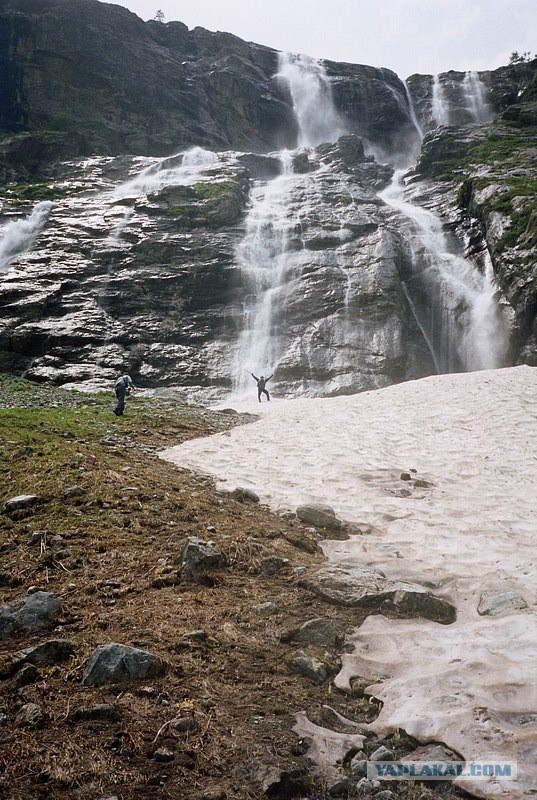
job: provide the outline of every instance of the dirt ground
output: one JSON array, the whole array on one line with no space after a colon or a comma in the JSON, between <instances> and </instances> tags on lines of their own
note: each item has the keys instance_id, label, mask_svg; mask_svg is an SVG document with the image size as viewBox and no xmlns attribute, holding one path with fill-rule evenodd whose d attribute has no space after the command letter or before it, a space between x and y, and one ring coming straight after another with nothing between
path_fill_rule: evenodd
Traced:
<instances>
[{"instance_id":1,"label":"dirt ground","mask_svg":"<svg viewBox=\"0 0 537 800\"><path fill-rule=\"evenodd\" d=\"M300 587L301 566L313 571L323 563L316 533L295 519L275 515L257 503L217 492L212 481L161 461L155 453L175 443L249 422L247 418L179 405L170 400L133 400L123 418L114 418L109 397L76 395L0 379L0 508L9 498L26 493L38 495L39 503L25 510L0 514L0 600L5 603L39 589L54 593L61 601L60 615L50 629L0 640L0 797L9 800L97 800L114 796L121 800L242 800L266 797L327 798L327 787L304 756L308 746L293 734L294 714L306 709L311 720L338 726L326 705L354 721L373 721L379 709L374 699L340 693L329 680L320 685L292 671L288 662L303 649L337 668L339 647L302 646L293 640L292 631L312 617L330 618L340 635L363 620L366 612L328 605ZM86 660L96 646L114 642L139 647L163 658L168 666L165 676L145 682L85 688L81 681ZM52 638L71 639L75 654L68 661L40 668L27 685L12 665L14 652ZM226 556L226 565L194 581L186 581L175 562L190 535L215 543ZM382 789L407 798L464 797L448 786L383 785ZM18 713L27 702L38 704L43 716L32 728L15 721ZM387 743L397 756L410 752L418 743L397 731ZM262 776L277 766L283 778L265 792ZM254 606L271 601L276 613L263 616ZM372 734L364 749L370 754L380 743Z\"/></svg>"}]
</instances>

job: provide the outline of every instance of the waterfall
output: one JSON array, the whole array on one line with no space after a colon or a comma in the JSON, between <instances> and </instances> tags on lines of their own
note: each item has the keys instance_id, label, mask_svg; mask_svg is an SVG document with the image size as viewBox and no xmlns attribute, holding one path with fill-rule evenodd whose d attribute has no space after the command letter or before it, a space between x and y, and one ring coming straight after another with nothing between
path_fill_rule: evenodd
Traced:
<instances>
[{"instance_id":1,"label":"waterfall","mask_svg":"<svg viewBox=\"0 0 537 800\"><path fill-rule=\"evenodd\" d=\"M285 279L289 252L288 246L291 230L299 221L289 217L290 194L295 180L292 169L292 155L284 151L280 156L282 164L282 174L268 183L258 182L252 190L250 200L251 204L246 223L246 234L236 250L236 261L249 292L245 307L245 324L238 343L234 373L234 394L244 392L252 379L249 373L256 370L258 374L271 374L277 357L278 334L274 329L275 310L281 301L280 292Z\"/></svg>"},{"instance_id":2,"label":"waterfall","mask_svg":"<svg viewBox=\"0 0 537 800\"><path fill-rule=\"evenodd\" d=\"M403 282L405 294L409 296L423 296L422 302L412 301L411 309L430 349L438 372L468 371L497 368L503 366L507 351L508 331L497 300L491 265L483 274L468 260L451 251L439 217L431 212L404 199L403 171L396 171L391 185L379 195L385 202L409 221L405 238L411 254L413 271Z\"/></svg>"},{"instance_id":3,"label":"waterfall","mask_svg":"<svg viewBox=\"0 0 537 800\"><path fill-rule=\"evenodd\" d=\"M462 85L465 106L473 121L480 123L489 122L493 116L492 110L487 100L487 91L477 72L473 71L467 71L465 75Z\"/></svg>"},{"instance_id":4,"label":"waterfall","mask_svg":"<svg viewBox=\"0 0 537 800\"><path fill-rule=\"evenodd\" d=\"M293 151L284 150L278 154L283 168L281 174L269 182L257 181L250 194L250 208L246 221L246 234L236 250L236 261L249 293L244 310L244 326L237 345L233 375L233 392L238 395L244 392L252 381L250 370L265 375L274 371L281 353L281 322L284 318L286 286L296 272L297 230L300 226L300 204L293 208L293 191L300 187L306 190L312 178L307 175L295 175L293 171ZM281 53L277 78L287 83L290 92L298 128L298 146L312 148L324 142L335 142L346 130L335 107L329 79L323 66L316 60L307 56Z\"/></svg>"},{"instance_id":5,"label":"waterfall","mask_svg":"<svg viewBox=\"0 0 537 800\"><path fill-rule=\"evenodd\" d=\"M432 104L432 116L438 126L449 125L450 121L449 108L449 104L446 97L444 89L440 80L440 76L438 74L433 77Z\"/></svg>"},{"instance_id":6,"label":"waterfall","mask_svg":"<svg viewBox=\"0 0 537 800\"><path fill-rule=\"evenodd\" d=\"M418 135L420 142L422 142L424 137L423 130L418 120L415 109L413 100L406 80L403 80L403 82L410 118Z\"/></svg>"},{"instance_id":7,"label":"waterfall","mask_svg":"<svg viewBox=\"0 0 537 800\"><path fill-rule=\"evenodd\" d=\"M345 127L334 105L331 85L325 69L319 61L308 56L288 53L279 53L279 70L276 77L286 82L289 88L293 103L293 108L299 130L298 147L314 147L325 142L334 142L345 133Z\"/></svg>"},{"instance_id":8,"label":"waterfall","mask_svg":"<svg viewBox=\"0 0 537 800\"><path fill-rule=\"evenodd\" d=\"M12 261L21 254L30 250L47 221L54 204L48 201L44 201L36 204L32 212L27 218L9 222L0 229L0 273L7 271Z\"/></svg>"}]
</instances>

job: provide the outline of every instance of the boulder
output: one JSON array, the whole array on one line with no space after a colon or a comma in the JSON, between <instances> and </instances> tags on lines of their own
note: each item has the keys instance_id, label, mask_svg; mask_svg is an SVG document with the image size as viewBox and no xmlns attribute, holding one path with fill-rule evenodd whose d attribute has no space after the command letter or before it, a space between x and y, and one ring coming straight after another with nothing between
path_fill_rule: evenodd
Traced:
<instances>
[{"instance_id":1,"label":"boulder","mask_svg":"<svg viewBox=\"0 0 537 800\"><path fill-rule=\"evenodd\" d=\"M389 609L405 616L419 615L446 624L452 623L456 617L456 609L446 601L432 595L423 586L389 579L375 570L358 565L353 562L342 562L337 564L325 566L310 578L301 579L301 585L313 592L323 600L336 605L382 610Z\"/></svg>"},{"instance_id":2,"label":"boulder","mask_svg":"<svg viewBox=\"0 0 537 800\"><path fill-rule=\"evenodd\" d=\"M53 665L68 660L75 652L75 646L72 641L65 639L50 639L38 645L26 648L16 653L13 658L13 664L16 669L25 664L48 666Z\"/></svg>"},{"instance_id":3,"label":"boulder","mask_svg":"<svg viewBox=\"0 0 537 800\"><path fill-rule=\"evenodd\" d=\"M333 530L340 530L342 526L341 521L335 516L335 512L330 506L323 504L304 504L296 508L296 515L301 521L319 528L323 528Z\"/></svg>"},{"instance_id":4,"label":"boulder","mask_svg":"<svg viewBox=\"0 0 537 800\"><path fill-rule=\"evenodd\" d=\"M213 543L204 541L197 537L190 537L183 548L179 556L175 559L175 563L181 565L181 575L188 580L195 580L207 572L218 568L224 565L225 561L224 555Z\"/></svg>"},{"instance_id":5,"label":"boulder","mask_svg":"<svg viewBox=\"0 0 537 800\"><path fill-rule=\"evenodd\" d=\"M40 707L34 703L27 703L22 706L15 719L15 723L16 727L29 728L36 728L43 722L44 716Z\"/></svg>"},{"instance_id":6,"label":"boulder","mask_svg":"<svg viewBox=\"0 0 537 800\"><path fill-rule=\"evenodd\" d=\"M46 626L58 611L60 607L60 603L57 597L51 593L39 591L26 597L15 600L0 607L0 640L16 633L33 631Z\"/></svg>"},{"instance_id":7,"label":"boulder","mask_svg":"<svg viewBox=\"0 0 537 800\"><path fill-rule=\"evenodd\" d=\"M315 644L327 647L334 647L340 638L336 629L330 620L325 618L314 618L304 623L292 637L294 641L309 644Z\"/></svg>"},{"instance_id":8,"label":"boulder","mask_svg":"<svg viewBox=\"0 0 537 800\"><path fill-rule=\"evenodd\" d=\"M524 598L518 593L512 590L501 591L485 590L481 595L477 611L481 615L496 616L505 613L526 609L528 605Z\"/></svg>"},{"instance_id":9,"label":"boulder","mask_svg":"<svg viewBox=\"0 0 537 800\"><path fill-rule=\"evenodd\" d=\"M329 676L329 671L326 664L316 658L312 657L301 651L298 656L289 660L288 665L291 670L309 679L318 684L324 683Z\"/></svg>"},{"instance_id":10,"label":"boulder","mask_svg":"<svg viewBox=\"0 0 537 800\"><path fill-rule=\"evenodd\" d=\"M26 509L37 504L41 499L36 495L19 495L5 502L2 508L2 513L10 513L24 509Z\"/></svg>"},{"instance_id":11,"label":"boulder","mask_svg":"<svg viewBox=\"0 0 537 800\"><path fill-rule=\"evenodd\" d=\"M87 661L83 677L83 684L87 686L99 686L106 683L124 683L163 675L166 670L166 664L161 658L143 650L116 643L100 646L95 649Z\"/></svg>"}]
</instances>

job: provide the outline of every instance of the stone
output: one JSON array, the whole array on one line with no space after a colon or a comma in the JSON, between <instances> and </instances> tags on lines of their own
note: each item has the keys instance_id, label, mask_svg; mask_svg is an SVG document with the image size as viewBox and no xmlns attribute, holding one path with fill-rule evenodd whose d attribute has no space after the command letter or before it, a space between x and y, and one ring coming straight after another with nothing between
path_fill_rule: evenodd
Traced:
<instances>
[{"instance_id":1,"label":"stone","mask_svg":"<svg viewBox=\"0 0 537 800\"><path fill-rule=\"evenodd\" d=\"M336 518L334 510L330 506L323 504L304 504L296 508L296 515L301 521L319 528L325 528L331 530L340 530L342 526L341 521Z\"/></svg>"},{"instance_id":2,"label":"stone","mask_svg":"<svg viewBox=\"0 0 537 800\"><path fill-rule=\"evenodd\" d=\"M330 797L343 797L347 798L349 796L349 792L354 788L353 782L346 777L338 777L333 780L333 782L328 782L328 793Z\"/></svg>"},{"instance_id":3,"label":"stone","mask_svg":"<svg viewBox=\"0 0 537 800\"><path fill-rule=\"evenodd\" d=\"M266 602L252 606L252 611L260 616L269 616L278 613L278 608L276 604L270 600Z\"/></svg>"},{"instance_id":4,"label":"stone","mask_svg":"<svg viewBox=\"0 0 537 800\"><path fill-rule=\"evenodd\" d=\"M188 580L196 580L209 571L222 567L225 563L225 559L222 553L213 543L204 541L197 537L190 537L187 541L180 554L173 562L180 565L182 577Z\"/></svg>"},{"instance_id":5,"label":"stone","mask_svg":"<svg viewBox=\"0 0 537 800\"><path fill-rule=\"evenodd\" d=\"M114 723L121 721L121 715L117 708L111 704L107 703L102 703L87 707L81 707L70 712L68 718L69 721L75 723L86 721L101 721Z\"/></svg>"},{"instance_id":6,"label":"stone","mask_svg":"<svg viewBox=\"0 0 537 800\"><path fill-rule=\"evenodd\" d=\"M334 647L340 638L337 631L330 620L325 618L314 618L304 623L292 637L295 641L303 643L316 644L328 647Z\"/></svg>"},{"instance_id":7,"label":"stone","mask_svg":"<svg viewBox=\"0 0 537 800\"><path fill-rule=\"evenodd\" d=\"M250 779L259 789L262 793L270 797L290 798L300 796L308 790L309 784L308 776L303 773L301 769L291 765L282 767L280 760L273 756L266 755L254 758L249 765Z\"/></svg>"},{"instance_id":8,"label":"stone","mask_svg":"<svg viewBox=\"0 0 537 800\"><path fill-rule=\"evenodd\" d=\"M42 677L40 672L33 664L27 664L20 669L13 680L13 685L15 689L23 688L25 686L38 682Z\"/></svg>"},{"instance_id":9,"label":"stone","mask_svg":"<svg viewBox=\"0 0 537 800\"><path fill-rule=\"evenodd\" d=\"M317 540L315 537L316 529L313 529L313 535L311 531L296 530L286 531L283 535L286 541L288 542L298 549L311 554L321 551Z\"/></svg>"},{"instance_id":10,"label":"stone","mask_svg":"<svg viewBox=\"0 0 537 800\"><path fill-rule=\"evenodd\" d=\"M57 613L60 607L60 603L57 597L51 593L37 590L35 593L23 598L18 599L4 605L0 606L0 640L16 633L32 631L46 626Z\"/></svg>"},{"instance_id":11,"label":"stone","mask_svg":"<svg viewBox=\"0 0 537 800\"><path fill-rule=\"evenodd\" d=\"M35 728L42 724L44 717L42 710L36 703L25 703L19 711L15 719L15 723L16 727L29 728Z\"/></svg>"},{"instance_id":12,"label":"stone","mask_svg":"<svg viewBox=\"0 0 537 800\"><path fill-rule=\"evenodd\" d=\"M86 491L83 487L79 486L73 486L64 488L63 493L65 497L73 497L71 498L81 497L85 495Z\"/></svg>"},{"instance_id":13,"label":"stone","mask_svg":"<svg viewBox=\"0 0 537 800\"><path fill-rule=\"evenodd\" d=\"M229 495L240 502L246 502L259 503L260 499L256 493L249 489L241 487L238 487L229 494Z\"/></svg>"},{"instance_id":14,"label":"stone","mask_svg":"<svg viewBox=\"0 0 537 800\"><path fill-rule=\"evenodd\" d=\"M219 787L213 787L215 788L208 789L203 792L201 796L201 800L226 800L227 796L225 790Z\"/></svg>"},{"instance_id":15,"label":"stone","mask_svg":"<svg viewBox=\"0 0 537 800\"><path fill-rule=\"evenodd\" d=\"M2 513L6 513L8 514L17 511L29 508L37 504L41 499L36 495L20 495L9 499L11 500L6 501L2 507Z\"/></svg>"},{"instance_id":16,"label":"stone","mask_svg":"<svg viewBox=\"0 0 537 800\"><path fill-rule=\"evenodd\" d=\"M106 644L96 648L90 656L86 664L82 683L87 686L98 686L108 683L124 683L163 675L166 671L166 664L161 658L143 650L118 643Z\"/></svg>"},{"instance_id":17,"label":"stone","mask_svg":"<svg viewBox=\"0 0 537 800\"><path fill-rule=\"evenodd\" d=\"M382 745L369 755L369 760L374 762L377 761L393 761L394 757L393 752L387 748L383 745Z\"/></svg>"},{"instance_id":18,"label":"stone","mask_svg":"<svg viewBox=\"0 0 537 800\"><path fill-rule=\"evenodd\" d=\"M499 591L491 590L486 590L481 595L477 611L481 615L496 616L505 613L526 609L528 605L524 598L518 593L512 590Z\"/></svg>"},{"instance_id":19,"label":"stone","mask_svg":"<svg viewBox=\"0 0 537 800\"><path fill-rule=\"evenodd\" d=\"M189 632L182 635L181 638L182 641L195 642L193 643L201 644L206 643L208 639L208 634L203 630L197 630Z\"/></svg>"},{"instance_id":20,"label":"stone","mask_svg":"<svg viewBox=\"0 0 537 800\"><path fill-rule=\"evenodd\" d=\"M325 601L337 605L381 610L388 608L402 615L411 615L415 614L446 624L453 622L456 617L455 608L445 601L432 595L422 586L389 579L379 572L352 562L340 562L337 564L327 565L317 572L310 578L305 578L300 581L300 585L308 589Z\"/></svg>"},{"instance_id":21,"label":"stone","mask_svg":"<svg viewBox=\"0 0 537 800\"><path fill-rule=\"evenodd\" d=\"M351 777L355 779L365 777L367 776L367 766L368 762L363 754L358 754L352 758L349 765L350 773Z\"/></svg>"},{"instance_id":22,"label":"stone","mask_svg":"<svg viewBox=\"0 0 537 800\"><path fill-rule=\"evenodd\" d=\"M378 786L378 782L369 779L365 777L360 779L356 785L356 789L358 796L365 796L372 795L377 787Z\"/></svg>"},{"instance_id":23,"label":"stone","mask_svg":"<svg viewBox=\"0 0 537 800\"><path fill-rule=\"evenodd\" d=\"M326 664L316 658L312 657L301 651L299 655L289 660L288 664L291 670L311 680L315 683L320 684L324 683L329 678L329 671Z\"/></svg>"},{"instance_id":24,"label":"stone","mask_svg":"<svg viewBox=\"0 0 537 800\"><path fill-rule=\"evenodd\" d=\"M278 572L283 568L289 564L289 559L283 558L274 555L266 558L262 559L260 563L260 569L261 573L269 576L274 575Z\"/></svg>"},{"instance_id":25,"label":"stone","mask_svg":"<svg viewBox=\"0 0 537 800\"><path fill-rule=\"evenodd\" d=\"M412 478L411 474L407 472L403 472L402 474L401 472L400 479L403 481L410 481L413 479Z\"/></svg>"},{"instance_id":26,"label":"stone","mask_svg":"<svg viewBox=\"0 0 537 800\"><path fill-rule=\"evenodd\" d=\"M75 654L75 644L71 640L63 639L50 639L38 645L26 648L16 653L13 658L14 664L18 666L25 664L29 664L43 666L50 666L67 660Z\"/></svg>"},{"instance_id":27,"label":"stone","mask_svg":"<svg viewBox=\"0 0 537 800\"><path fill-rule=\"evenodd\" d=\"M155 750L153 754L153 758L155 761L167 763L173 761L175 758L175 753L167 748L160 748Z\"/></svg>"}]
</instances>

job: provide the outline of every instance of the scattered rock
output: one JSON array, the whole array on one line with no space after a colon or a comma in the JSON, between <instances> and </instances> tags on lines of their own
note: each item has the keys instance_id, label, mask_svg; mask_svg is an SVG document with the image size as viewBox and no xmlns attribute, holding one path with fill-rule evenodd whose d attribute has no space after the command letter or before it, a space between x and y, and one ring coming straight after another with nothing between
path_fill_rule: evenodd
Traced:
<instances>
[{"instance_id":1,"label":"scattered rock","mask_svg":"<svg viewBox=\"0 0 537 800\"><path fill-rule=\"evenodd\" d=\"M181 565L181 575L188 580L194 580L211 570L216 569L223 566L225 562L224 554L211 542L206 542L197 537L190 537L187 541L180 555L175 559L175 563Z\"/></svg>"},{"instance_id":2,"label":"scattered rock","mask_svg":"<svg viewBox=\"0 0 537 800\"><path fill-rule=\"evenodd\" d=\"M334 647L339 640L339 636L331 621L325 618L314 618L304 623L292 638L298 642L316 644L328 647Z\"/></svg>"},{"instance_id":3,"label":"scattered rock","mask_svg":"<svg viewBox=\"0 0 537 800\"><path fill-rule=\"evenodd\" d=\"M329 671L326 664L316 658L312 657L301 651L299 655L288 661L288 665L292 671L296 672L313 681L318 684L322 684L329 676Z\"/></svg>"},{"instance_id":4,"label":"scattered rock","mask_svg":"<svg viewBox=\"0 0 537 800\"><path fill-rule=\"evenodd\" d=\"M201 800L226 800L227 796L225 791L221 787L216 787L212 789L205 790L201 796Z\"/></svg>"},{"instance_id":5,"label":"scattered rock","mask_svg":"<svg viewBox=\"0 0 537 800\"><path fill-rule=\"evenodd\" d=\"M60 602L52 593L38 591L28 596L0 606L0 640L16 633L31 631L44 627L59 610Z\"/></svg>"},{"instance_id":6,"label":"scattered rock","mask_svg":"<svg viewBox=\"0 0 537 800\"><path fill-rule=\"evenodd\" d=\"M182 635L181 640L187 642L192 642L200 644L207 642L208 635L205 631L201 630L196 630L194 631L188 632Z\"/></svg>"},{"instance_id":7,"label":"scattered rock","mask_svg":"<svg viewBox=\"0 0 537 800\"><path fill-rule=\"evenodd\" d=\"M39 681L42 676L39 670L33 664L29 664L22 667L16 675L13 681L13 688L18 689L30 685Z\"/></svg>"},{"instance_id":8,"label":"scattered rock","mask_svg":"<svg viewBox=\"0 0 537 800\"><path fill-rule=\"evenodd\" d=\"M238 487L230 493L231 497L240 502L246 502L259 503L260 499L256 493L246 488Z\"/></svg>"},{"instance_id":9,"label":"scattered rock","mask_svg":"<svg viewBox=\"0 0 537 800\"><path fill-rule=\"evenodd\" d=\"M281 570L281 569L289 564L289 560L287 559L274 555L269 557L262 559L260 566L261 573L269 576L274 575Z\"/></svg>"},{"instance_id":10,"label":"scattered rock","mask_svg":"<svg viewBox=\"0 0 537 800\"><path fill-rule=\"evenodd\" d=\"M278 609L277 605L273 601L268 601L251 607L253 612L260 616L269 616L277 613Z\"/></svg>"},{"instance_id":11,"label":"scattered rock","mask_svg":"<svg viewBox=\"0 0 537 800\"><path fill-rule=\"evenodd\" d=\"M294 531L292 530L284 533L285 540L298 549L311 554L321 551L314 534L310 532L299 530Z\"/></svg>"},{"instance_id":12,"label":"scattered rock","mask_svg":"<svg viewBox=\"0 0 537 800\"><path fill-rule=\"evenodd\" d=\"M329 782L327 787L328 789L328 794L332 797L348 797L350 791L355 787L352 781L345 777L341 777L336 779L331 783Z\"/></svg>"},{"instance_id":13,"label":"scattered rock","mask_svg":"<svg viewBox=\"0 0 537 800\"><path fill-rule=\"evenodd\" d=\"M356 783L356 790L359 796L365 796L373 794L376 788L380 785L378 781L372 781L365 777Z\"/></svg>"},{"instance_id":14,"label":"scattered rock","mask_svg":"<svg viewBox=\"0 0 537 800\"><path fill-rule=\"evenodd\" d=\"M481 595L477 611L481 615L485 615L496 616L503 613L528 608L528 604L522 596L513 590L500 591L486 590Z\"/></svg>"},{"instance_id":15,"label":"scattered rock","mask_svg":"<svg viewBox=\"0 0 537 800\"><path fill-rule=\"evenodd\" d=\"M80 486L72 486L64 489L63 493L65 497L70 497L72 498L81 497L86 494L86 490Z\"/></svg>"},{"instance_id":16,"label":"scattered rock","mask_svg":"<svg viewBox=\"0 0 537 800\"><path fill-rule=\"evenodd\" d=\"M394 757L393 752L387 748L383 745L370 754L369 759L371 761L377 762L380 761L393 761Z\"/></svg>"},{"instance_id":17,"label":"scattered rock","mask_svg":"<svg viewBox=\"0 0 537 800\"><path fill-rule=\"evenodd\" d=\"M75 654L75 646L72 641L65 639L50 639L38 645L24 649L15 654L13 660L15 666L18 667L24 664L39 665L47 666L59 663L67 660Z\"/></svg>"},{"instance_id":18,"label":"scattered rock","mask_svg":"<svg viewBox=\"0 0 537 800\"><path fill-rule=\"evenodd\" d=\"M360 698L364 696L366 688L375 682L373 681L359 677L357 677L352 679L350 683L352 696L356 698Z\"/></svg>"},{"instance_id":19,"label":"scattered rock","mask_svg":"<svg viewBox=\"0 0 537 800\"><path fill-rule=\"evenodd\" d=\"M87 707L83 707L74 710L69 714L68 718L70 722L93 721L118 722L122 719L119 712L113 704L102 703Z\"/></svg>"},{"instance_id":20,"label":"scattered rock","mask_svg":"<svg viewBox=\"0 0 537 800\"><path fill-rule=\"evenodd\" d=\"M34 506L42 499L36 495L21 495L12 498L4 503L2 507L2 512L7 514Z\"/></svg>"},{"instance_id":21,"label":"scattered rock","mask_svg":"<svg viewBox=\"0 0 537 800\"><path fill-rule=\"evenodd\" d=\"M403 481L411 481L412 479L412 477L410 473L406 472L402 472L400 476L400 479Z\"/></svg>"},{"instance_id":22,"label":"scattered rock","mask_svg":"<svg viewBox=\"0 0 537 800\"><path fill-rule=\"evenodd\" d=\"M415 479L414 482L414 486L417 488L431 488L435 485L431 482L423 479Z\"/></svg>"},{"instance_id":23,"label":"scattered rock","mask_svg":"<svg viewBox=\"0 0 537 800\"><path fill-rule=\"evenodd\" d=\"M330 506L323 504L304 504L296 508L296 515L301 521L319 528L324 528L334 530L340 530L342 526L341 521L335 516L335 512Z\"/></svg>"},{"instance_id":24,"label":"scattered rock","mask_svg":"<svg viewBox=\"0 0 537 800\"><path fill-rule=\"evenodd\" d=\"M337 564L325 566L310 578L301 579L300 585L310 590L327 602L348 607L378 608L376 609L390 608L404 615L416 614L445 624L453 622L456 616L455 608L445 601L430 594L422 586L388 579L378 571L352 563L342 562Z\"/></svg>"},{"instance_id":25,"label":"scattered rock","mask_svg":"<svg viewBox=\"0 0 537 800\"><path fill-rule=\"evenodd\" d=\"M153 760L160 762L165 762L164 763L173 761L175 758L175 753L169 749L165 748L160 748L154 751L153 756Z\"/></svg>"},{"instance_id":26,"label":"scattered rock","mask_svg":"<svg viewBox=\"0 0 537 800\"><path fill-rule=\"evenodd\" d=\"M367 773L367 766L368 762L366 758L364 753L360 752L353 757L350 762L349 768L351 777L356 779L359 778L366 777Z\"/></svg>"},{"instance_id":27,"label":"scattered rock","mask_svg":"<svg viewBox=\"0 0 537 800\"><path fill-rule=\"evenodd\" d=\"M22 706L15 719L15 723L16 727L32 728L36 728L43 722L44 718L43 713L38 705L34 703L28 703Z\"/></svg>"},{"instance_id":28,"label":"scattered rock","mask_svg":"<svg viewBox=\"0 0 537 800\"><path fill-rule=\"evenodd\" d=\"M124 683L134 680L163 675L166 670L166 664L161 658L143 650L120 644L113 643L107 645L103 645L96 648L88 659L83 678L83 684L87 686L97 686L107 683Z\"/></svg>"},{"instance_id":29,"label":"scattered rock","mask_svg":"<svg viewBox=\"0 0 537 800\"><path fill-rule=\"evenodd\" d=\"M299 767L291 766L282 768L277 758L272 756L262 756L253 760L250 766L250 779L266 796L277 798L291 798L307 792L309 785L309 780Z\"/></svg>"}]
</instances>

